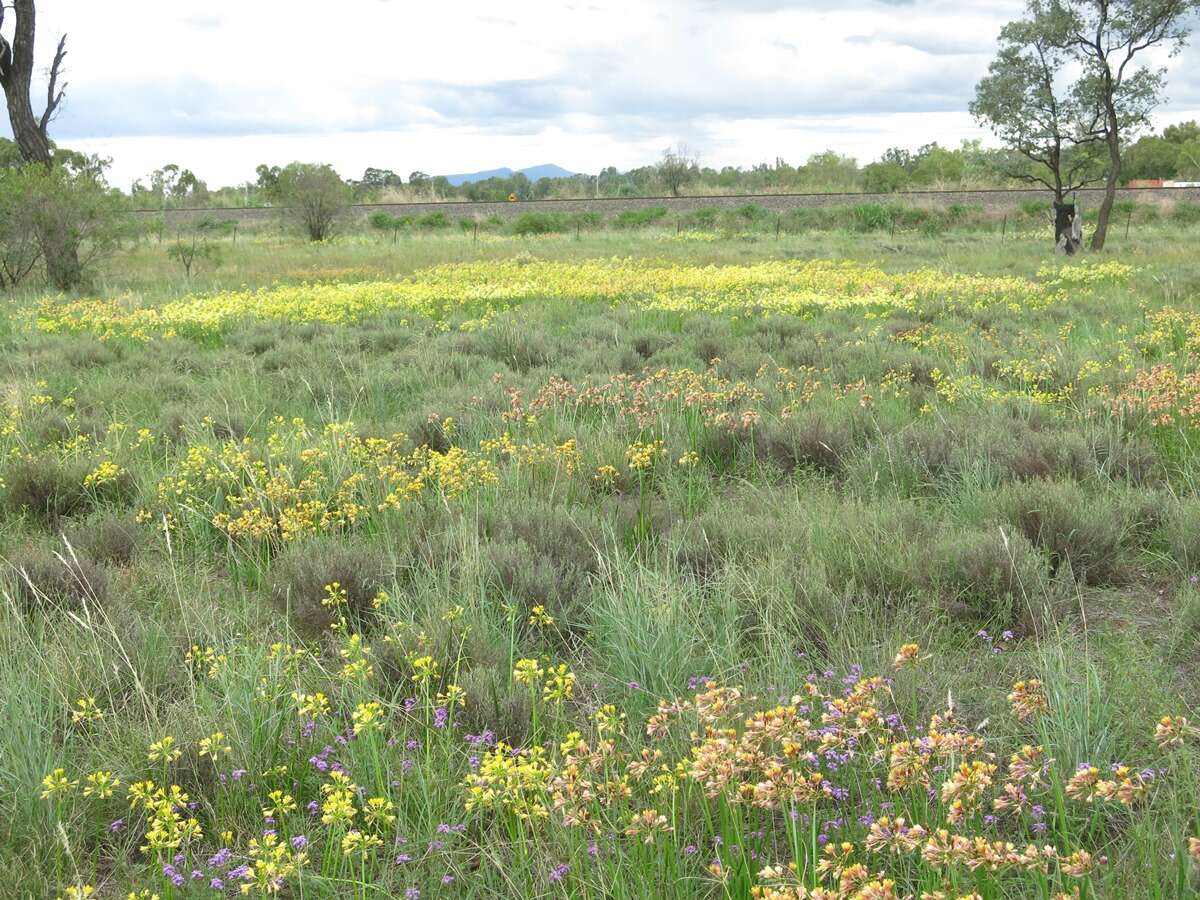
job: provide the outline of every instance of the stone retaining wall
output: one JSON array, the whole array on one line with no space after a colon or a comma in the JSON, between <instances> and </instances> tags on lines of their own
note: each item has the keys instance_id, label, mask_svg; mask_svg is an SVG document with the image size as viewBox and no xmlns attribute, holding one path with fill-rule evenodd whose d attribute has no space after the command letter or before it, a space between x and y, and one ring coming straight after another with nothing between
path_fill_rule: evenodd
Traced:
<instances>
[{"instance_id":1,"label":"stone retaining wall","mask_svg":"<svg viewBox=\"0 0 1200 900\"><path fill-rule=\"evenodd\" d=\"M888 194L849 193L807 194L779 194L724 196L554 200L491 203L457 202L357 205L354 212L362 218L381 211L397 216L417 216L440 212L452 219L467 217L487 218L493 215L509 217L528 212L598 212L607 219L621 211L663 207L674 213L686 213L706 208L733 209L749 204L779 212L800 208L815 208L866 203L901 203L942 206L952 204L977 205L996 210L1014 208L1027 200L1046 200L1049 196L1045 190L987 190L948 192L907 192ZM203 217L235 220L248 224L270 220L278 210L258 208L238 209L198 209L166 210L168 227L176 227ZM1157 189L1126 189L1118 192L1118 198L1146 202L1200 201L1200 188L1161 188ZM1099 205L1103 196L1102 189L1086 189L1078 192L1081 205L1093 209ZM138 214L152 217L158 211L144 210Z\"/></svg>"}]
</instances>

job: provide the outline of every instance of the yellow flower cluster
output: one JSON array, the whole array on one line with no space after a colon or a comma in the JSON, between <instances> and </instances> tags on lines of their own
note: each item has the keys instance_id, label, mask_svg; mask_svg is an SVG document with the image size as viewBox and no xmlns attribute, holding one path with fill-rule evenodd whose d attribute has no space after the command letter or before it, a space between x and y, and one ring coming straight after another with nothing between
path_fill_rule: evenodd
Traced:
<instances>
[{"instance_id":1,"label":"yellow flower cluster","mask_svg":"<svg viewBox=\"0 0 1200 900\"><path fill-rule=\"evenodd\" d=\"M820 309L855 308L912 310L927 302L938 308L1037 307L1056 301L1061 288L1109 282L1127 276L1115 262L1047 271L1045 284L1016 277L955 274L927 268L891 273L872 265L846 261L771 261L725 266L669 265L652 261L617 259L574 262L508 260L455 263L422 270L401 281L294 285L187 297L158 307L137 306L129 297L114 300L44 301L28 315L33 328L48 332L91 331L101 336L210 335L247 320L280 320L341 325L391 310L439 323L476 319L537 299L631 303L648 309L758 315L803 314Z\"/></svg>"}]
</instances>

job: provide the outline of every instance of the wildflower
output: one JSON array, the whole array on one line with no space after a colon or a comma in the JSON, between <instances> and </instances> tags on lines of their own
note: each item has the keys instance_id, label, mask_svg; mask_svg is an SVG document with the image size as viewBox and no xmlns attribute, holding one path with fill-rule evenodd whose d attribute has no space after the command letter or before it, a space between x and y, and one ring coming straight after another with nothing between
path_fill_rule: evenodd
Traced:
<instances>
[{"instance_id":1,"label":"wildflower","mask_svg":"<svg viewBox=\"0 0 1200 900\"><path fill-rule=\"evenodd\" d=\"M329 713L330 709L329 701L321 691L313 694L294 692L291 696L293 701L296 705L298 717L315 720Z\"/></svg>"},{"instance_id":2,"label":"wildflower","mask_svg":"<svg viewBox=\"0 0 1200 900\"><path fill-rule=\"evenodd\" d=\"M381 712L382 708L379 702L374 701L358 705L352 715L354 734L359 735L379 728L381 724Z\"/></svg>"},{"instance_id":3,"label":"wildflower","mask_svg":"<svg viewBox=\"0 0 1200 900\"><path fill-rule=\"evenodd\" d=\"M1031 679L1027 681L1019 681L1014 684L1012 691L1007 697L1015 716L1021 721L1042 714L1050 707L1043 692L1040 680Z\"/></svg>"},{"instance_id":4,"label":"wildflower","mask_svg":"<svg viewBox=\"0 0 1200 900\"><path fill-rule=\"evenodd\" d=\"M57 768L41 780L43 789L40 795L42 799L50 799L71 793L78 785L78 781L69 779L63 768Z\"/></svg>"},{"instance_id":5,"label":"wildflower","mask_svg":"<svg viewBox=\"0 0 1200 900\"><path fill-rule=\"evenodd\" d=\"M1157 723L1154 736L1156 742L1161 749L1173 749L1182 746L1186 739L1200 736L1200 730L1190 724L1186 716L1164 716Z\"/></svg>"},{"instance_id":6,"label":"wildflower","mask_svg":"<svg viewBox=\"0 0 1200 900\"><path fill-rule=\"evenodd\" d=\"M644 844L653 843L656 833L670 833L675 830L669 823L666 816L651 808L643 810L633 815L629 825L625 830L626 835L632 837L641 837Z\"/></svg>"},{"instance_id":7,"label":"wildflower","mask_svg":"<svg viewBox=\"0 0 1200 900\"><path fill-rule=\"evenodd\" d=\"M915 643L907 643L900 647L893 661L893 668L898 671L906 667L916 664L920 658L920 646Z\"/></svg>"},{"instance_id":8,"label":"wildflower","mask_svg":"<svg viewBox=\"0 0 1200 900\"><path fill-rule=\"evenodd\" d=\"M529 617L529 624L539 627L548 627L554 625L555 619L547 613L544 606L539 604L532 607L531 614Z\"/></svg>"},{"instance_id":9,"label":"wildflower","mask_svg":"<svg viewBox=\"0 0 1200 900\"><path fill-rule=\"evenodd\" d=\"M377 835L365 835L357 830L351 830L344 835L341 842L342 851L345 856L349 856L357 854L365 858L373 851L382 846L383 842Z\"/></svg>"},{"instance_id":10,"label":"wildflower","mask_svg":"<svg viewBox=\"0 0 1200 900\"><path fill-rule=\"evenodd\" d=\"M112 796L115 789L120 786L120 780L110 771L97 771L86 776L86 784L82 792L84 797L95 797L99 799L106 799Z\"/></svg>"},{"instance_id":11,"label":"wildflower","mask_svg":"<svg viewBox=\"0 0 1200 900\"><path fill-rule=\"evenodd\" d=\"M419 683L436 680L438 676L439 665L431 656L427 656L416 657L410 660L410 664L413 670L411 680L416 683Z\"/></svg>"},{"instance_id":12,"label":"wildflower","mask_svg":"<svg viewBox=\"0 0 1200 900\"><path fill-rule=\"evenodd\" d=\"M1072 877L1079 878L1087 877L1107 862L1106 857L1093 857L1088 851L1079 850L1062 860L1062 869L1064 873Z\"/></svg>"},{"instance_id":13,"label":"wildflower","mask_svg":"<svg viewBox=\"0 0 1200 900\"><path fill-rule=\"evenodd\" d=\"M84 900L94 895L95 891L93 886L89 884L66 887L62 896L62 900Z\"/></svg>"},{"instance_id":14,"label":"wildflower","mask_svg":"<svg viewBox=\"0 0 1200 900\"><path fill-rule=\"evenodd\" d=\"M296 811L297 805L293 797L281 790L273 790L267 795L268 805L262 806L262 814L265 818L278 819L289 813Z\"/></svg>"},{"instance_id":15,"label":"wildflower","mask_svg":"<svg viewBox=\"0 0 1200 900\"><path fill-rule=\"evenodd\" d=\"M177 761L183 752L175 747L175 740L170 734L159 741L152 743L147 754L148 760L152 762L162 762L167 763Z\"/></svg>"},{"instance_id":16,"label":"wildflower","mask_svg":"<svg viewBox=\"0 0 1200 900\"><path fill-rule=\"evenodd\" d=\"M100 710L95 699L91 696L78 698L71 714L73 723L93 722L98 721L104 717L104 713Z\"/></svg>"},{"instance_id":17,"label":"wildflower","mask_svg":"<svg viewBox=\"0 0 1200 900\"><path fill-rule=\"evenodd\" d=\"M363 813L364 820L377 830L382 830L395 822L394 805L390 800L384 797L371 797L364 806Z\"/></svg>"},{"instance_id":18,"label":"wildflower","mask_svg":"<svg viewBox=\"0 0 1200 900\"><path fill-rule=\"evenodd\" d=\"M540 666L537 659L520 659L515 665L513 676L514 680L520 683L532 685L538 683L544 674L544 670Z\"/></svg>"},{"instance_id":19,"label":"wildflower","mask_svg":"<svg viewBox=\"0 0 1200 900\"><path fill-rule=\"evenodd\" d=\"M217 731L211 735L200 740L198 744L198 753L200 757L209 757L215 760L218 754L223 754L228 755L232 753L232 747L226 742L224 733Z\"/></svg>"},{"instance_id":20,"label":"wildflower","mask_svg":"<svg viewBox=\"0 0 1200 900\"><path fill-rule=\"evenodd\" d=\"M1200 838L1194 837L1188 837L1188 850L1189 854L1195 862L1200 863Z\"/></svg>"}]
</instances>

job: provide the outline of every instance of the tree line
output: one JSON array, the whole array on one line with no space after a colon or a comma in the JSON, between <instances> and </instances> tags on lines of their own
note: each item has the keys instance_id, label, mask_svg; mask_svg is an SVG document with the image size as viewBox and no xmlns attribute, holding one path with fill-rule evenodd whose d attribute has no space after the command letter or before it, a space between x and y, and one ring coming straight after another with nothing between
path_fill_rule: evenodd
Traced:
<instances>
[{"instance_id":1,"label":"tree line","mask_svg":"<svg viewBox=\"0 0 1200 900\"><path fill-rule=\"evenodd\" d=\"M0 30L12 19L11 39L0 32L0 75L14 140L0 139L0 287L12 285L40 269L52 286L65 291L80 285L89 260L121 239L125 209L240 206L283 206L313 241L328 238L347 205L353 201L456 199L490 201L593 197L617 198L689 193L874 192L1040 184L1049 190L1064 217L1069 193L1084 185L1103 184L1106 188L1091 246L1103 248L1118 185L1123 178L1162 177L1200 178L1200 125L1192 122L1147 135L1149 116L1164 98L1166 69L1144 63L1148 50L1178 53L1189 36L1189 16L1200 9L1200 0L1027 0L1023 17L1003 27L996 56L976 90L970 110L1003 144L993 149L973 140L951 149L932 142L914 151L894 147L866 166L833 151L816 154L794 167L782 159L748 168L705 166L683 146L665 151L657 163L623 172L611 166L596 174L533 181L521 174L453 186L447 178L414 171L406 179L391 169L370 167L358 179L345 181L331 166L318 164L259 165L253 182L212 190L192 171L170 163L135 182L127 193L111 188L104 178L109 161L55 146L48 131L65 97L66 35L59 40L48 71L46 100L38 112L32 101L36 0L0 1Z\"/></svg>"}]
</instances>

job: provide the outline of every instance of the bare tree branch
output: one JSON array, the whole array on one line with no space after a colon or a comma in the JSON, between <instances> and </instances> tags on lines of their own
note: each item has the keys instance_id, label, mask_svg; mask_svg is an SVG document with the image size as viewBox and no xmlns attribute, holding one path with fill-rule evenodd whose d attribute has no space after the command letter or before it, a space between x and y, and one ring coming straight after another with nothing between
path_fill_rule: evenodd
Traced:
<instances>
[{"instance_id":1,"label":"bare tree branch","mask_svg":"<svg viewBox=\"0 0 1200 900\"><path fill-rule=\"evenodd\" d=\"M39 123L40 130L46 135L49 124L59 107L64 97L67 85L64 81L61 90L57 88L59 78L62 73L62 64L67 54L65 47L67 38L64 33L59 42L50 71L47 95L47 104Z\"/></svg>"}]
</instances>

